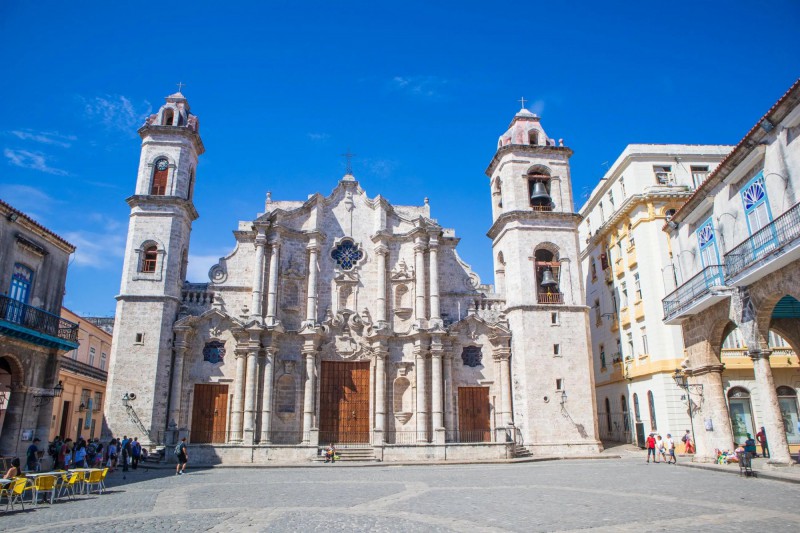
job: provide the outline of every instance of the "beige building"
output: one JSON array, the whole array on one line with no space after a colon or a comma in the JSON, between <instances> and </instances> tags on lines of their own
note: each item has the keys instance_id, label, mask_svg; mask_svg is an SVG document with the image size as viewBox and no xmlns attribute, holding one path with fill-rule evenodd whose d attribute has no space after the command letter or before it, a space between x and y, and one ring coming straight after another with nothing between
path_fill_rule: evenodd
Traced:
<instances>
[{"instance_id":1,"label":"beige building","mask_svg":"<svg viewBox=\"0 0 800 533\"><path fill-rule=\"evenodd\" d=\"M718 165L733 147L712 145L634 144L626 148L598 183L580 212L584 219L580 226L581 256L586 285L586 304L591 307L591 331L600 435L603 439L643 444L648 433L681 435L692 426L688 413L688 398L672 377L683 360L683 342L680 327L664 325L661 300L675 289L676 277L673 267L673 256L668 237L663 230L670 217Z\"/></svg>"},{"instance_id":2,"label":"beige building","mask_svg":"<svg viewBox=\"0 0 800 533\"><path fill-rule=\"evenodd\" d=\"M729 449L765 427L773 462L788 464L791 451L800 449L797 396L800 385L797 351L800 346L800 149L800 79L764 115L674 215L667 225L678 277L678 288L663 299L665 323L682 327L687 353L685 373L691 383L688 392L696 406L698 456L712 460L716 449Z\"/></svg>"},{"instance_id":3,"label":"beige building","mask_svg":"<svg viewBox=\"0 0 800 533\"><path fill-rule=\"evenodd\" d=\"M63 391L58 376L61 355L78 347L78 325L60 317L69 257L75 250L74 246L13 207L0 200L0 425L0 455L22 456L33 439L37 437L44 441L48 438L53 413L53 401Z\"/></svg>"},{"instance_id":4,"label":"beige building","mask_svg":"<svg viewBox=\"0 0 800 533\"><path fill-rule=\"evenodd\" d=\"M96 325L97 319L81 317L63 307L61 317L78 325L78 347L62 356L59 369L59 380L64 388L60 398L55 399L49 437L51 441L56 435L75 440L80 436L87 438L100 437L102 426L108 363L112 338L111 333Z\"/></svg>"},{"instance_id":5,"label":"beige building","mask_svg":"<svg viewBox=\"0 0 800 533\"><path fill-rule=\"evenodd\" d=\"M183 95L176 92L139 131L143 141L135 194L128 199L131 216L113 339L105 410L109 432L142 435L146 444L169 443L188 435L194 461L239 463L316 458L319 445L333 442L379 460L505 458L526 449L535 455L593 453L601 447L596 435L592 366L589 359L588 312L584 298L569 170L570 149L545 134L538 117L523 108L500 139L488 169L487 199L493 203L492 241L497 290L481 281L456 251L459 240L454 230L439 225L427 200L421 205L394 205L382 196L369 197L349 170L327 196L317 193L300 200L266 199L263 212L237 223L232 251L209 271L209 283L189 284L185 278L191 224L197 217L192 200L197 159L204 152L196 118Z\"/></svg>"}]
</instances>

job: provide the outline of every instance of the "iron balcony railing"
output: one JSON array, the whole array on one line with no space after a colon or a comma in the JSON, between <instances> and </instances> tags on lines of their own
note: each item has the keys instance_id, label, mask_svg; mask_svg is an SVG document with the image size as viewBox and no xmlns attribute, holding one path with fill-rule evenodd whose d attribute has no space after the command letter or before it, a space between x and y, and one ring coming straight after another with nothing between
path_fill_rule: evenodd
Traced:
<instances>
[{"instance_id":1,"label":"iron balcony railing","mask_svg":"<svg viewBox=\"0 0 800 533\"><path fill-rule=\"evenodd\" d=\"M0 319L23 327L36 332L56 337L69 342L77 342L78 325L64 319L59 316L21 302L0 294Z\"/></svg>"},{"instance_id":2,"label":"iron balcony railing","mask_svg":"<svg viewBox=\"0 0 800 533\"><path fill-rule=\"evenodd\" d=\"M732 278L778 249L791 243L800 237L800 202L767 225L756 232L725 255L724 259L728 278Z\"/></svg>"},{"instance_id":3,"label":"iron balcony railing","mask_svg":"<svg viewBox=\"0 0 800 533\"><path fill-rule=\"evenodd\" d=\"M710 292L711 287L724 285L724 267L721 265L711 265L700 271L700 272L663 299L664 319L667 320L676 315L699 298Z\"/></svg>"}]
</instances>

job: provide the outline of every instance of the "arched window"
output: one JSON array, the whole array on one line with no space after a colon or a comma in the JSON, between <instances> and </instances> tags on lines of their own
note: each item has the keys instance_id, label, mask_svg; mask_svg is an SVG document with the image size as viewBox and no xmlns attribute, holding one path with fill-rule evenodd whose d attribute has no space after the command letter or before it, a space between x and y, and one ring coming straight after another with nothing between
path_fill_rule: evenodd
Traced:
<instances>
[{"instance_id":1,"label":"arched window","mask_svg":"<svg viewBox=\"0 0 800 533\"><path fill-rule=\"evenodd\" d=\"M538 139L538 131L536 130L530 130L528 133L528 140L530 145L537 145L539 144Z\"/></svg>"},{"instance_id":2,"label":"arched window","mask_svg":"<svg viewBox=\"0 0 800 533\"><path fill-rule=\"evenodd\" d=\"M612 430L611 412L609 399L606 396L605 400L606 418L606 426L608 431L611 432Z\"/></svg>"},{"instance_id":3,"label":"arched window","mask_svg":"<svg viewBox=\"0 0 800 533\"><path fill-rule=\"evenodd\" d=\"M553 211L553 204L551 196L551 179L550 170L546 167L542 165L535 165L528 170L527 177L529 189L529 194L530 206L536 211Z\"/></svg>"},{"instance_id":4,"label":"arched window","mask_svg":"<svg viewBox=\"0 0 800 533\"><path fill-rule=\"evenodd\" d=\"M142 264L141 271L147 273L151 273L156 271L156 267L158 255L158 250L156 245L148 245L144 250L144 252Z\"/></svg>"},{"instance_id":5,"label":"arched window","mask_svg":"<svg viewBox=\"0 0 800 533\"><path fill-rule=\"evenodd\" d=\"M536 287L539 304L559 304L563 303L563 296L559 289L560 267L560 263L556 254L552 251L546 248L539 248L534 253L536 276Z\"/></svg>"},{"instance_id":6,"label":"arched window","mask_svg":"<svg viewBox=\"0 0 800 533\"><path fill-rule=\"evenodd\" d=\"M734 438L736 444L744 443L748 434L755 435L755 427L752 414L752 410L749 391L742 387L732 387L727 393L729 404L729 410Z\"/></svg>"},{"instance_id":7,"label":"arched window","mask_svg":"<svg viewBox=\"0 0 800 533\"><path fill-rule=\"evenodd\" d=\"M171 108L167 108L163 110L162 121L162 125L170 126L173 124L174 116L174 112Z\"/></svg>"},{"instance_id":8,"label":"arched window","mask_svg":"<svg viewBox=\"0 0 800 533\"><path fill-rule=\"evenodd\" d=\"M153 195L166 195L167 181L169 169L169 161L165 158L160 158L155 161L153 175L152 184L150 194Z\"/></svg>"},{"instance_id":9,"label":"arched window","mask_svg":"<svg viewBox=\"0 0 800 533\"><path fill-rule=\"evenodd\" d=\"M777 388L777 393L779 402L779 406L785 430L788 444L793 445L800 444L800 427L798 427L798 409L797 394L794 388L786 386L781 386Z\"/></svg>"},{"instance_id":10,"label":"arched window","mask_svg":"<svg viewBox=\"0 0 800 533\"><path fill-rule=\"evenodd\" d=\"M634 393L633 396L634 414L636 422L640 422L641 420L640 410L638 398L638 394Z\"/></svg>"},{"instance_id":11,"label":"arched window","mask_svg":"<svg viewBox=\"0 0 800 533\"><path fill-rule=\"evenodd\" d=\"M621 407L623 415L623 421L624 431L629 431L629 427L628 408L625 395L621 395Z\"/></svg>"},{"instance_id":12,"label":"arched window","mask_svg":"<svg viewBox=\"0 0 800 533\"><path fill-rule=\"evenodd\" d=\"M657 425L654 398L652 391L648 391L648 404L649 412L651 420L651 431L657 431Z\"/></svg>"},{"instance_id":13,"label":"arched window","mask_svg":"<svg viewBox=\"0 0 800 533\"><path fill-rule=\"evenodd\" d=\"M188 200L192 200L193 196L193 191L195 183L195 170L191 169L189 173L189 184L188 188L187 197Z\"/></svg>"}]
</instances>

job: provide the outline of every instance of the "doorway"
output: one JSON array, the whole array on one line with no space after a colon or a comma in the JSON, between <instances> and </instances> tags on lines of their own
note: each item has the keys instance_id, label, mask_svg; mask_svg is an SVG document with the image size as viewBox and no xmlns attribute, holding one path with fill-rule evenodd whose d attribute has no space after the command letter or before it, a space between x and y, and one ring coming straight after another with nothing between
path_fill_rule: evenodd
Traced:
<instances>
[{"instance_id":1,"label":"doorway","mask_svg":"<svg viewBox=\"0 0 800 533\"><path fill-rule=\"evenodd\" d=\"M490 442L490 414L489 387L458 387L458 412L459 442Z\"/></svg>"},{"instance_id":2,"label":"doorway","mask_svg":"<svg viewBox=\"0 0 800 533\"><path fill-rule=\"evenodd\" d=\"M194 397L190 443L226 443L226 430L228 395L228 386L216 384L196 384L194 388Z\"/></svg>"},{"instance_id":3,"label":"doorway","mask_svg":"<svg viewBox=\"0 0 800 533\"><path fill-rule=\"evenodd\" d=\"M370 440L370 361L352 362L322 361L320 391L320 443L353 444L368 444Z\"/></svg>"}]
</instances>

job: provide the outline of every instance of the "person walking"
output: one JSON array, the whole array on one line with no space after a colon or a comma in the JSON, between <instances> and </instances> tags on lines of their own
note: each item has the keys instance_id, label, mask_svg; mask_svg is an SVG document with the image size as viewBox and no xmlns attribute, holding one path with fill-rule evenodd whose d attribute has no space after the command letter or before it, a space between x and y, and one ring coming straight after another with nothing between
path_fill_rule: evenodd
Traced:
<instances>
[{"instance_id":1,"label":"person walking","mask_svg":"<svg viewBox=\"0 0 800 533\"><path fill-rule=\"evenodd\" d=\"M138 468L138 464L141 456L141 449L142 451L141 445L138 441L138 437L134 437L133 441L131 444L132 469L135 470Z\"/></svg>"},{"instance_id":2,"label":"person walking","mask_svg":"<svg viewBox=\"0 0 800 533\"><path fill-rule=\"evenodd\" d=\"M668 463L677 464L675 450L675 443L672 437L668 432L665 442L665 446L667 455Z\"/></svg>"},{"instance_id":3,"label":"person walking","mask_svg":"<svg viewBox=\"0 0 800 533\"><path fill-rule=\"evenodd\" d=\"M652 455L654 463L657 463L657 457L655 452L656 442L654 438L653 433L650 433L646 440L647 456L647 463L650 463L650 458Z\"/></svg>"},{"instance_id":4,"label":"person walking","mask_svg":"<svg viewBox=\"0 0 800 533\"><path fill-rule=\"evenodd\" d=\"M762 458L769 458L769 451L765 428L762 426L756 436L761 448L762 452Z\"/></svg>"},{"instance_id":5,"label":"person walking","mask_svg":"<svg viewBox=\"0 0 800 533\"><path fill-rule=\"evenodd\" d=\"M690 432L687 428L685 435L681 439L685 446L684 451L685 454L694 454L694 447L691 436Z\"/></svg>"},{"instance_id":6,"label":"person walking","mask_svg":"<svg viewBox=\"0 0 800 533\"><path fill-rule=\"evenodd\" d=\"M52 470L57 470L60 466L59 460L59 456L62 444L61 437L57 435L48 447L48 455L50 455L53 461Z\"/></svg>"},{"instance_id":7,"label":"person walking","mask_svg":"<svg viewBox=\"0 0 800 533\"><path fill-rule=\"evenodd\" d=\"M661 457L662 462L667 462L665 447L665 443L661 436L657 434L656 439L656 446L658 455Z\"/></svg>"},{"instance_id":8,"label":"person walking","mask_svg":"<svg viewBox=\"0 0 800 533\"><path fill-rule=\"evenodd\" d=\"M130 444L131 440L125 435L124 435L120 445L120 451L123 464L123 472L128 472L128 463L130 456Z\"/></svg>"},{"instance_id":9,"label":"person walking","mask_svg":"<svg viewBox=\"0 0 800 533\"><path fill-rule=\"evenodd\" d=\"M83 440L79 440L79 441L76 445L74 453L74 463L76 467L81 468L86 468L86 464L85 460L87 455L87 451Z\"/></svg>"},{"instance_id":10,"label":"person walking","mask_svg":"<svg viewBox=\"0 0 800 533\"><path fill-rule=\"evenodd\" d=\"M110 469L109 472L114 472L117 465L117 449L116 440L112 438L107 448L108 452L108 460L107 465Z\"/></svg>"},{"instance_id":11,"label":"person walking","mask_svg":"<svg viewBox=\"0 0 800 533\"><path fill-rule=\"evenodd\" d=\"M26 454L26 467L28 472L38 471L39 467L38 452L39 452L38 445L40 443L40 439L38 438L34 438L32 444L28 448Z\"/></svg>"},{"instance_id":12,"label":"person walking","mask_svg":"<svg viewBox=\"0 0 800 533\"><path fill-rule=\"evenodd\" d=\"M176 466L176 475L183 475L185 471L186 466L188 462L188 456L186 442L186 437L183 437L175 448L175 453L177 457L178 463Z\"/></svg>"}]
</instances>

